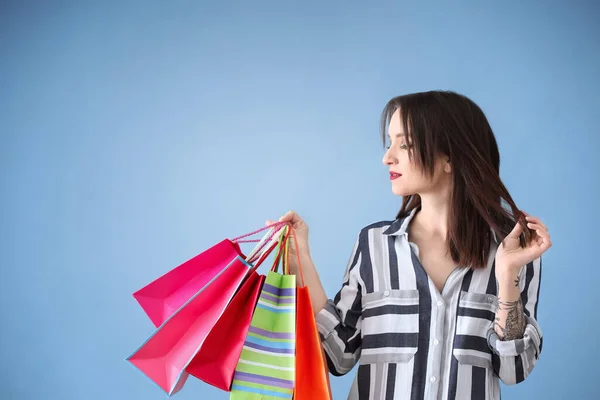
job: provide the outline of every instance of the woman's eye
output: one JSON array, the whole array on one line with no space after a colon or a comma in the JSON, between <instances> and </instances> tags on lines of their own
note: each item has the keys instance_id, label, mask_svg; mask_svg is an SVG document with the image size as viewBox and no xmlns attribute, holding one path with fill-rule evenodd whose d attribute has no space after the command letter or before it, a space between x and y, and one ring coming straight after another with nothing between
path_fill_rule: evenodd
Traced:
<instances>
[{"instance_id":1,"label":"woman's eye","mask_svg":"<svg viewBox=\"0 0 600 400\"><path fill-rule=\"evenodd\" d=\"M409 148L409 146L405 144L402 144L398 147L401 147L399 148L405 150ZM385 150L389 150L392 147L388 145L389 146L384 147L387 149Z\"/></svg>"}]
</instances>

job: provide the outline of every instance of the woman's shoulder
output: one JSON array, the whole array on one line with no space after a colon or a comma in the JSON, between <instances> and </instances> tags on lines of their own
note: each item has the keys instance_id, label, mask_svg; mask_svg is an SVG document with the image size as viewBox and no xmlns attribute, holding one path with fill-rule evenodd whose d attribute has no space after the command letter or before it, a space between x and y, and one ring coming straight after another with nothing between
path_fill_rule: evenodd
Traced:
<instances>
[{"instance_id":1,"label":"woman's shoulder","mask_svg":"<svg viewBox=\"0 0 600 400\"><path fill-rule=\"evenodd\" d=\"M362 232L366 232L372 230L382 230L384 231L398 221L399 220L377 220L379 221L372 222L362 227L360 231Z\"/></svg>"},{"instance_id":2,"label":"woman's shoulder","mask_svg":"<svg viewBox=\"0 0 600 400\"><path fill-rule=\"evenodd\" d=\"M378 220L370 223L364 226L360 230L360 234L363 235L377 235L390 236L388 235L396 236L401 234L405 231L406 227L404 223L406 219L405 217L403 218L399 218L392 220L388 219L384 220Z\"/></svg>"},{"instance_id":3,"label":"woman's shoulder","mask_svg":"<svg viewBox=\"0 0 600 400\"><path fill-rule=\"evenodd\" d=\"M390 242L389 239L393 237L402 235L405 230L403 223L403 219L398 219L394 220L380 220L369 223L361 228L360 229L356 238L359 248L364 248L368 247L370 251L379 251L382 247L389 246Z\"/></svg>"}]
</instances>

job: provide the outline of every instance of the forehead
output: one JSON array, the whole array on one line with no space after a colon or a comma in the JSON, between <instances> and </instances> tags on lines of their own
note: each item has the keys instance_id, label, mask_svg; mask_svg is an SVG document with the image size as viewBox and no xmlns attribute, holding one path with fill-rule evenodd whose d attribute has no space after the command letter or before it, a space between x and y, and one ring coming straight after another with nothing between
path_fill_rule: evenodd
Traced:
<instances>
[{"instance_id":1,"label":"forehead","mask_svg":"<svg viewBox=\"0 0 600 400\"><path fill-rule=\"evenodd\" d=\"M390 118L390 122L388 126L388 138L402 138L406 139L406 132L404 132L404 127L402 124L402 118L400 115L400 111L396 110Z\"/></svg>"},{"instance_id":2,"label":"forehead","mask_svg":"<svg viewBox=\"0 0 600 400\"><path fill-rule=\"evenodd\" d=\"M388 136L393 137L406 136L402 122L400 110L398 107L391 116L390 121L388 127Z\"/></svg>"}]
</instances>

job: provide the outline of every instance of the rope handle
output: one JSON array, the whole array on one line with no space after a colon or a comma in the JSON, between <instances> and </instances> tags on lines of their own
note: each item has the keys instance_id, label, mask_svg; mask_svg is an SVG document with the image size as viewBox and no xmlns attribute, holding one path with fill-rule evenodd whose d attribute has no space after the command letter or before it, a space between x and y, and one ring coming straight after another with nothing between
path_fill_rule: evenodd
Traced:
<instances>
[{"instance_id":1,"label":"rope handle","mask_svg":"<svg viewBox=\"0 0 600 400\"><path fill-rule=\"evenodd\" d=\"M274 228L272 227L278 228L286 224L283 222L277 222L266 226L253 232L238 237L230 240L235 243L260 242L252 251L247 257L246 260L251 263L261 256L260 254L264 247L269 242L279 229L274 229L266 234L262 239L258 240L239 240L242 238L253 235L264 230Z\"/></svg>"},{"instance_id":2,"label":"rope handle","mask_svg":"<svg viewBox=\"0 0 600 400\"><path fill-rule=\"evenodd\" d=\"M250 273L255 272L263 262L268 257L275 247L281 247L282 241L285 241L285 237L283 237L284 233L283 231L287 232L290 230L286 227L276 232L281 232L277 241L273 243L270 247L263 251L259 259L254 266L250 271ZM271 268L271 270L277 270L276 266L278 265L279 261L280 255L278 254L275 259L274 265ZM289 226L289 223L282 223L278 225L285 225ZM275 231L271 236L272 238L275 234ZM277 252L280 253L280 250Z\"/></svg>"},{"instance_id":3,"label":"rope handle","mask_svg":"<svg viewBox=\"0 0 600 400\"><path fill-rule=\"evenodd\" d=\"M287 242L289 238L291 225L287 224L285 229L285 233L280 234L280 239L278 242L278 251L273 264L271 271L277 272L280 263L283 255L287 246ZM285 274L285 270L283 270L282 273ZM284 267L282 264L282 270Z\"/></svg>"},{"instance_id":4,"label":"rope handle","mask_svg":"<svg viewBox=\"0 0 600 400\"><path fill-rule=\"evenodd\" d=\"M302 266L301 265L301 259L300 257L298 243L295 232L296 232L294 228L290 225L289 229L295 233L292 235L297 254L298 268L300 275L302 286L302 287L306 287L305 283ZM289 273L289 244L286 250L286 256L285 258L288 269L288 275Z\"/></svg>"},{"instance_id":5,"label":"rope handle","mask_svg":"<svg viewBox=\"0 0 600 400\"><path fill-rule=\"evenodd\" d=\"M259 229L249 233L237 237L232 239L229 239L233 242L241 243L248 242L257 242L261 240L247 240L241 241L240 239L250 236L263 231L272 227L283 225L288 223L284 222L275 222L275 223L268 225L265 226Z\"/></svg>"},{"instance_id":6,"label":"rope handle","mask_svg":"<svg viewBox=\"0 0 600 400\"><path fill-rule=\"evenodd\" d=\"M282 273L290 276L289 257L289 239L291 232L297 254L298 268L302 284L302 286L305 286L304 274L302 269L297 238L293 226L288 222L276 222L262 228L230 240L237 243L262 242L253 252L248 262L252 263L258 253L262 251L258 258L254 266L250 271L255 272L258 268L271 253L276 246L277 252L271 271L276 272L282 259ZM280 229L274 229L271 233L266 235L262 239L254 240L239 240L244 238L274 227L278 228L285 225L284 232ZM264 251L263 249L278 232L281 232L277 241Z\"/></svg>"},{"instance_id":7,"label":"rope handle","mask_svg":"<svg viewBox=\"0 0 600 400\"><path fill-rule=\"evenodd\" d=\"M252 253L247 259L251 264L262 257L267 257L272 251L274 247L278 245L278 244L281 239L281 235L286 228L286 223L279 224L277 229L274 230L268 234L266 240L255 248Z\"/></svg>"}]
</instances>

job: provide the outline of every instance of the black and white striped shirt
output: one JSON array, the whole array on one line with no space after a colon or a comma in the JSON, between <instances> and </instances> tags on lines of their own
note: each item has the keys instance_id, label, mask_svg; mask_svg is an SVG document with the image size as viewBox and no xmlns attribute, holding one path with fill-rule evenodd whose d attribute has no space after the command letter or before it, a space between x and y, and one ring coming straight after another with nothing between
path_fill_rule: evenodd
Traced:
<instances>
[{"instance_id":1,"label":"black and white striped shirt","mask_svg":"<svg viewBox=\"0 0 600 400\"><path fill-rule=\"evenodd\" d=\"M482 269L457 268L449 275L441 294L421 266L416 244L408 240L408 226L417 209L404 218L375 223L363 228L357 238L344 276L342 288L317 315L317 324L331 373L338 376L348 373L358 362L359 366L348 397L353 400L411 400L500 399L499 379L508 385L523 381L532 370L542 348L542 334L536 320L541 271L541 257L521 268L520 290L527 322L524 338L501 342L492 327L498 305L494 262L498 241L494 233L487 267Z\"/></svg>"}]
</instances>

